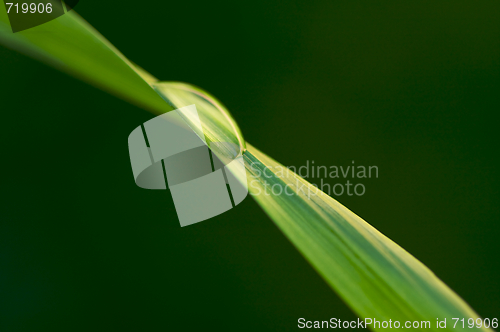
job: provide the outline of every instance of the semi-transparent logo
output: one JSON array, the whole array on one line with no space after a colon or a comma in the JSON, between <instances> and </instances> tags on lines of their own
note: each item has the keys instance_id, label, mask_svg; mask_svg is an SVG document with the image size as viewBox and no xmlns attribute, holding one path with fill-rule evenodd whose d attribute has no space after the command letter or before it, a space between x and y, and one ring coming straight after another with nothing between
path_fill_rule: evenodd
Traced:
<instances>
[{"instance_id":1,"label":"semi-transparent logo","mask_svg":"<svg viewBox=\"0 0 500 332\"><path fill-rule=\"evenodd\" d=\"M211 218L224 212L239 204L248 194L244 161L241 155L231 158L222 157L217 151L223 151L230 143L207 143L195 104L163 114L148 121L134 130L129 136L128 141L131 164L135 181L138 186L147 189L165 190L170 189L181 226L185 226ZM189 126L182 118L191 118Z\"/></svg>"}]
</instances>

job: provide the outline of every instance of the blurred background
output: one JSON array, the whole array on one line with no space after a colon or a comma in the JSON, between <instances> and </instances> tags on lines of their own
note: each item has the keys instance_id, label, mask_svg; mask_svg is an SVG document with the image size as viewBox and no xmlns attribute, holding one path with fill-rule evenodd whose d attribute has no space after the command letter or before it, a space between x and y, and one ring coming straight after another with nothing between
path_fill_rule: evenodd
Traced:
<instances>
[{"instance_id":1,"label":"blurred background","mask_svg":"<svg viewBox=\"0 0 500 332\"><path fill-rule=\"evenodd\" d=\"M367 3L360 1L256 1L248 2L223 1L99 2L81 1L75 10L134 62L162 80L184 81L200 86L219 98L233 114L247 141L285 165L299 167L314 159L315 165L377 165L380 177L365 180L366 195L334 197L423 262L485 318L500 317L498 132L500 103L500 5L498 1L435 1ZM348 307L337 297L250 197L231 211L190 227L180 228L169 192L140 189L133 181L126 140L130 132L153 115L13 51L0 47L0 90L3 190L0 229L0 331L289 331L298 330L297 320L356 319Z\"/></svg>"}]
</instances>

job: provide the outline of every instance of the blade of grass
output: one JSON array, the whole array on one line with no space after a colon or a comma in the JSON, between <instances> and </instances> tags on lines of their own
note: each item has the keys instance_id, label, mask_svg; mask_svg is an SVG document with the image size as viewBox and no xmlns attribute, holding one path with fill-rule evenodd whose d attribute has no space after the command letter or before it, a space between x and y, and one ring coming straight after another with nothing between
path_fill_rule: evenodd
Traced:
<instances>
[{"instance_id":1,"label":"blade of grass","mask_svg":"<svg viewBox=\"0 0 500 332\"><path fill-rule=\"evenodd\" d=\"M437 330L436 318L442 319L447 318L449 329L452 323L451 318L478 318L477 314L459 297L418 260L335 200L318 190L309 183L291 171L279 173L282 165L250 145L246 146L239 129L227 110L214 98L202 90L187 84L158 82L155 78L129 61L104 38L73 11L53 21L29 30L14 34L9 31L6 13L0 5L0 42L87 81L156 114L194 103L200 105L199 112L203 122L205 135L213 142L231 142L239 146L239 151L225 151L229 156L243 153L246 164L247 177L250 181L249 190L259 204L276 224L325 280L360 317L396 321L430 321L432 330ZM268 189L276 185L292 194L275 194ZM234 174L243 182L242 174ZM371 326L373 330L384 330Z\"/></svg>"},{"instance_id":2,"label":"blade of grass","mask_svg":"<svg viewBox=\"0 0 500 332\"><path fill-rule=\"evenodd\" d=\"M366 317L389 321L430 321L432 328L436 329L436 317L443 321L445 317L450 325L453 318L479 318L477 314L455 293L438 278L421 262L334 199L327 195L293 172L247 143L248 150L244 155L249 179L252 182L249 187L257 201L283 232L326 281L360 317ZM292 194L276 195L281 190Z\"/></svg>"},{"instance_id":3,"label":"blade of grass","mask_svg":"<svg viewBox=\"0 0 500 332\"><path fill-rule=\"evenodd\" d=\"M149 83L157 81L154 77L128 60L108 41L84 20L73 10L49 22L30 29L15 33L10 29L7 13L4 6L0 4L0 43L8 47L33 57L47 64L96 86L151 112L159 114L172 110L150 87Z\"/></svg>"}]
</instances>

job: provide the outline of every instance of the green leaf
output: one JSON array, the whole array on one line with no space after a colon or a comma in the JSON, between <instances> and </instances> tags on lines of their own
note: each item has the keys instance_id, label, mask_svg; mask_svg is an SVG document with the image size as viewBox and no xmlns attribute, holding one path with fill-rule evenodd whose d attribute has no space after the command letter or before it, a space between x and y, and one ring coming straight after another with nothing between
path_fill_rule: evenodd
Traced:
<instances>
[{"instance_id":1,"label":"green leaf","mask_svg":"<svg viewBox=\"0 0 500 332\"><path fill-rule=\"evenodd\" d=\"M248 149L244 156L249 176L250 188L254 197L282 231L328 283L360 317L390 321L430 321L432 328L436 329L436 318L447 319L449 329L453 318L478 318L477 314L455 293L440 280L424 265L410 254L341 204L296 174L247 143ZM281 195L272 194L282 191Z\"/></svg>"},{"instance_id":2,"label":"green leaf","mask_svg":"<svg viewBox=\"0 0 500 332\"><path fill-rule=\"evenodd\" d=\"M161 114L171 110L170 106L163 101L151 88L149 83L157 81L154 77L132 63L127 59L108 41L84 20L73 10L51 21L33 28L16 33L12 33L5 7L0 4L0 43L6 46L38 59L58 69L90 83L138 106L157 114Z\"/></svg>"},{"instance_id":3,"label":"green leaf","mask_svg":"<svg viewBox=\"0 0 500 332\"><path fill-rule=\"evenodd\" d=\"M229 142L238 148L221 151L224 156L230 158L243 154L246 165L246 178L241 174L235 174L242 182L247 181L251 195L275 223L332 288L361 318L374 318L380 321L429 321L432 330L438 330L435 319L447 319L447 328L451 330L454 322L451 318L478 318L477 314L456 294L440 280L424 265L410 254L338 202L322 192L296 174L244 141L238 126L223 105L207 92L188 84L171 82L159 82L148 73L130 62L103 37L73 11L43 25L14 34L10 30L6 13L0 7L0 42L93 84L156 114L160 114L184 106L196 104L208 142ZM375 331L385 328L369 326ZM189 125L190 119L185 120Z\"/></svg>"}]
</instances>

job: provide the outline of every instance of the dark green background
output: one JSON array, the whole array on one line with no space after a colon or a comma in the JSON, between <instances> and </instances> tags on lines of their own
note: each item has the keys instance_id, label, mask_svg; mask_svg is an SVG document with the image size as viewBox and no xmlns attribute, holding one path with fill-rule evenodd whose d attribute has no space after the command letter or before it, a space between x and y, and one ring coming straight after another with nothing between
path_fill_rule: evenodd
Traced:
<instances>
[{"instance_id":1,"label":"dark green background","mask_svg":"<svg viewBox=\"0 0 500 332\"><path fill-rule=\"evenodd\" d=\"M222 100L235 117L248 141L285 165L301 166L309 159L320 165L378 165L380 178L366 181L365 196L342 196L337 199L422 261L484 317L500 317L499 258L499 201L500 9L499 1L388 1L378 4L356 1L266 1L235 1L81 2L75 10L132 60L162 80L186 81L204 88ZM297 331L297 319L352 319L356 317L313 270L250 197L233 210L202 223L180 229L168 192L142 190L134 184L127 149L128 133L154 116L125 102L5 48L0 48L2 173L2 201L0 229L0 331Z\"/></svg>"}]
</instances>

